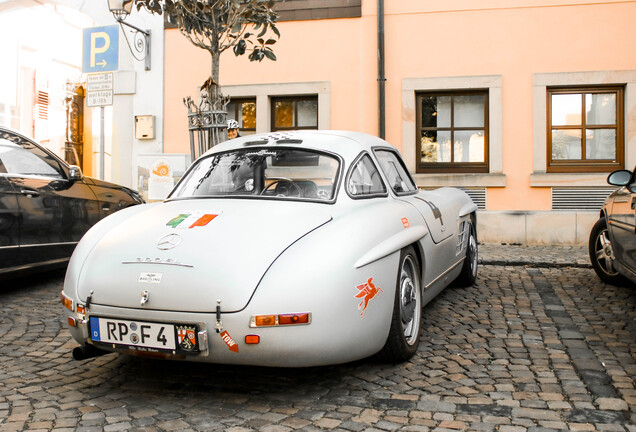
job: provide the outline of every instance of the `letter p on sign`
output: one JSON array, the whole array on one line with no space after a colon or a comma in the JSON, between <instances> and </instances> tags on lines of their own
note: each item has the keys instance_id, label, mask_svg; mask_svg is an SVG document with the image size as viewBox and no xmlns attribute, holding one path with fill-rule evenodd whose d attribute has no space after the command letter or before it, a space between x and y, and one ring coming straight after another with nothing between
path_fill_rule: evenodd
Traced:
<instances>
[{"instance_id":1,"label":"letter p on sign","mask_svg":"<svg viewBox=\"0 0 636 432\"><path fill-rule=\"evenodd\" d=\"M98 54L102 54L108 51L110 44L110 36L105 32L91 32L90 55L90 66L95 68L96 62L96 58ZM102 60L102 63L107 61L106 60Z\"/></svg>"}]
</instances>

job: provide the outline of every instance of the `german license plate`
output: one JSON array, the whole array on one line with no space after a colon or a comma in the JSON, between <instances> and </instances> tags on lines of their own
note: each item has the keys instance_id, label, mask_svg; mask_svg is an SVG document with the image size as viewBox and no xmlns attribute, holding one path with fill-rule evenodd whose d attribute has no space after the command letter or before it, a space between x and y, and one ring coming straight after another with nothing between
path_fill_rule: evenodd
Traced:
<instances>
[{"instance_id":1,"label":"german license plate","mask_svg":"<svg viewBox=\"0 0 636 432\"><path fill-rule=\"evenodd\" d=\"M90 323L91 339L95 342L118 345L134 349L147 350L183 351L192 352L198 351L197 342L197 327L193 325L185 325L135 321L98 317L90 317Z\"/></svg>"}]
</instances>

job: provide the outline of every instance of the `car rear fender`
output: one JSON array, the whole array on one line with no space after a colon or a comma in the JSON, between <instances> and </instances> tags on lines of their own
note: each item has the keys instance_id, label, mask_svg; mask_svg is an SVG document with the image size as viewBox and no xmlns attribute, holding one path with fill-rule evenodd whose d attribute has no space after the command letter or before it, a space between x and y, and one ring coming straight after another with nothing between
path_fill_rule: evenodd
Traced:
<instances>
[{"instance_id":1,"label":"car rear fender","mask_svg":"<svg viewBox=\"0 0 636 432\"><path fill-rule=\"evenodd\" d=\"M83 266L90 253L103 237L107 235L110 230L124 220L140 213L147 211L160 203L155 203L139 205L128 207L112 214L104 218L90 228L84 235L74 250L67 268L64 285L64 290L68 295L77 296L78 279Z\"/></svg>"},{"instance_id":2,"label":"car rear fender","mask_svg":"<svg viewBox=\"0 0 636 432\"><path fill-rule=\"evenodd\" d=\"M418 225L397 233L383 241L366 253L355 262L355 268L359 268L391 254L395 252L399 251L405 247L418 242L424 237L429 234L428 228L424 225Z\"/></svg>"}]
</instances>

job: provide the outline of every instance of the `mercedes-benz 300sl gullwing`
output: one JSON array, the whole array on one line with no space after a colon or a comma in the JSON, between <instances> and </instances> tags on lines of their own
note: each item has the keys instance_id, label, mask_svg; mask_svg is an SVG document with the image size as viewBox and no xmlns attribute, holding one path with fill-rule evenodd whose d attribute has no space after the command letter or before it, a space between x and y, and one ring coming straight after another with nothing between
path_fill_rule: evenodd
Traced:
<instances>
[{"instance_id":1,"label":"mercedes-benz 300sl gullwing","mask_svg":"<svg viewBox=\"0 0 636 432\"><path fill-rule=\"evenodd\" d=\"M452 187L420 192L396 149L381 139L360 133L330 131L300 131L247 136L219 144L194 162L165 201L124 209L98 223L81 240L70 261L61 298L73 338L81 345L74 350L74 358L80 359L108 352L216 363L294 367L343 363L377 354L386 361L397 362L409 359L417 351L423 306L452 282L465 287L474 283L477 272L476 206L465 192Z\"/></svg>"}]
</instances>

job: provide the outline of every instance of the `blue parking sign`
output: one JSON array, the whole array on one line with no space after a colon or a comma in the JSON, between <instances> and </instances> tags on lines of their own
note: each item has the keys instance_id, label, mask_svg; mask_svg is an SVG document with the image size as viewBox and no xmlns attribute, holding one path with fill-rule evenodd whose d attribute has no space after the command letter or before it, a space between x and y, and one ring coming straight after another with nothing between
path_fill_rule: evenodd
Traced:
<instances>
[{"instance_id":1,"label":"blue parking sign","mask_svg":"<svg viewBox=\"0 0 636 432\"><path fill-rule=\"evenodd\" d=\"M82 73L106 72L118 70L119 51L119 27L115 25L87 28L83 30L83 40Z\"/></svg>"}]
</instances>

